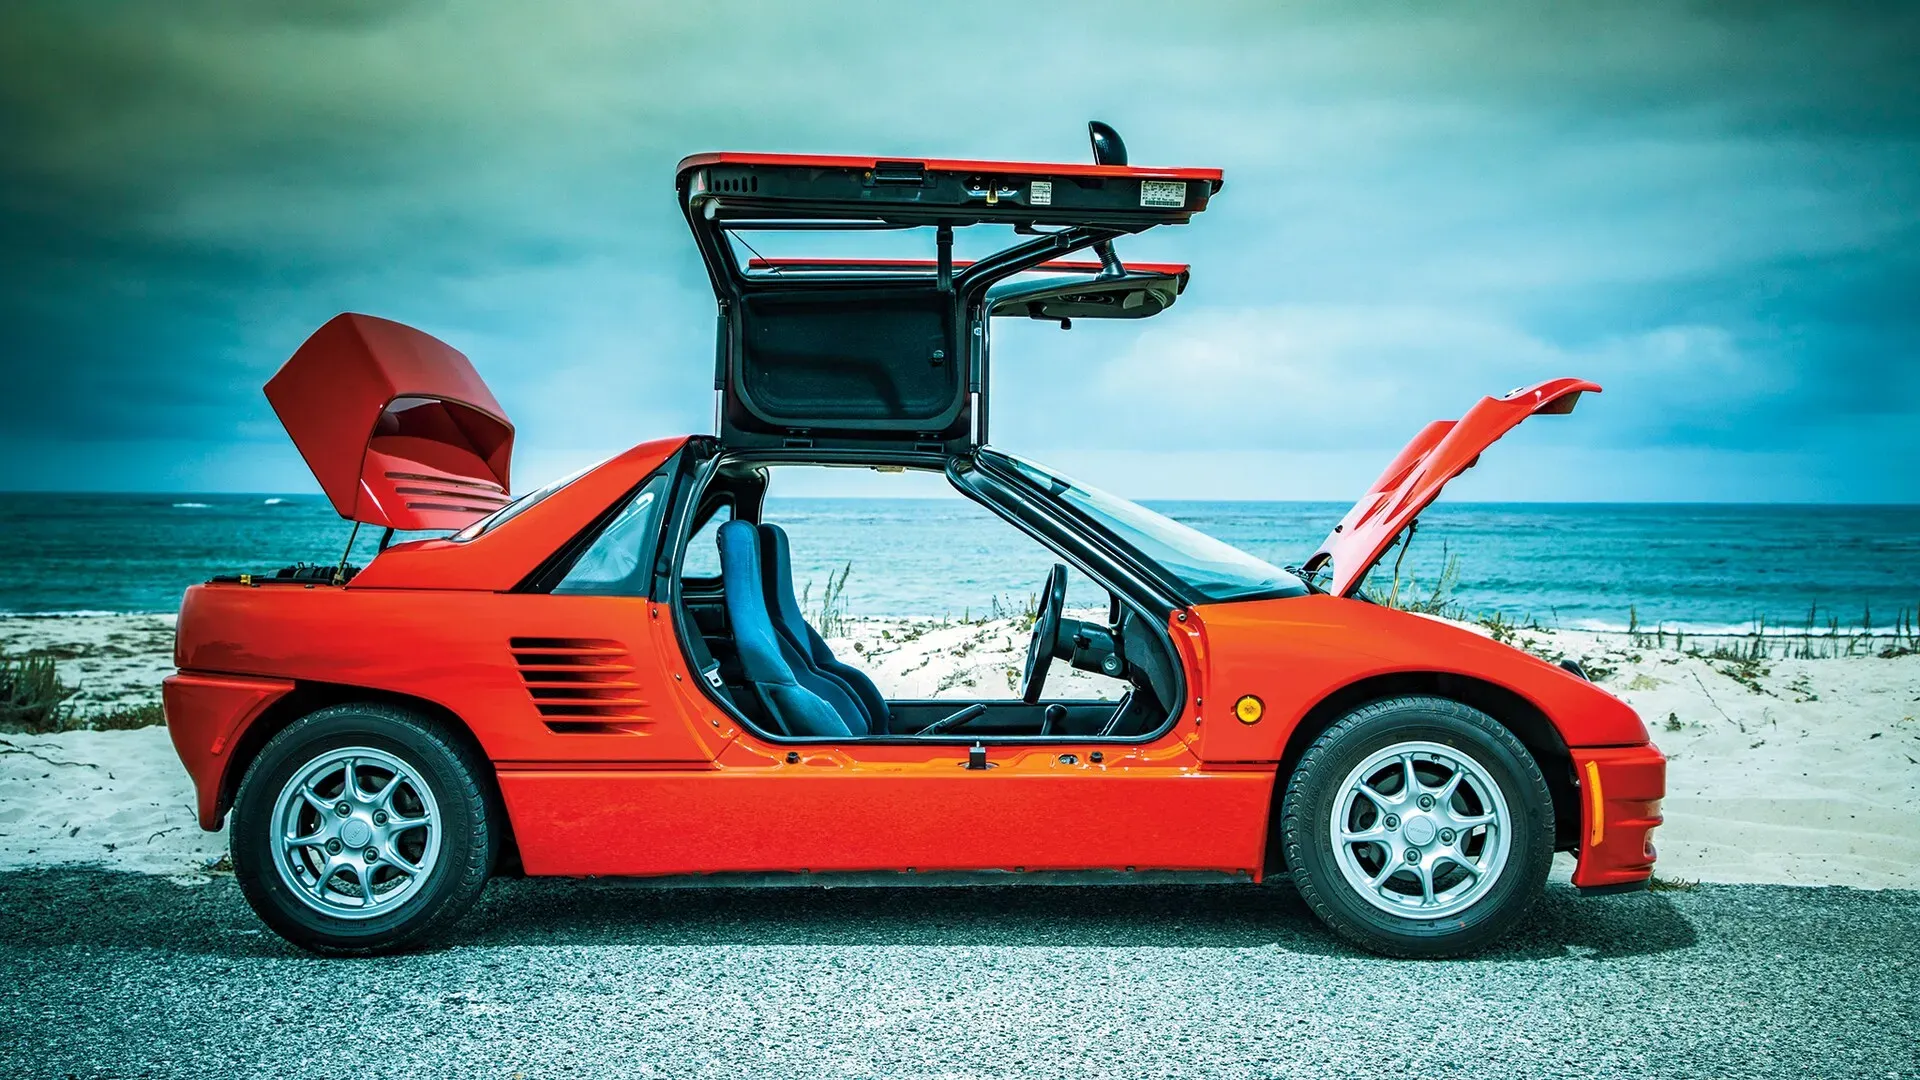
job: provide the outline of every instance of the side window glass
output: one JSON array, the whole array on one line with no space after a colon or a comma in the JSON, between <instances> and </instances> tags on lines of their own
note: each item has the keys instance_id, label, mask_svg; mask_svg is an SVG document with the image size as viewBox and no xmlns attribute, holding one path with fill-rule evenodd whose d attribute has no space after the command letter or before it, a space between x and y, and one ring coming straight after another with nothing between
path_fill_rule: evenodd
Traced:
<instances>
[{"instance_id":1,"label":"side window glass","mask_svg":"<svg viewBox=\"0 0 1920 1080\"><path fill-rule=\"evenodd\" d=\"M732 519L732 506L728 504L719 507L689 541L685 552L682 568L682 577L707 578L719 577L722 573L717 543L718 530L721 525Z\"/></svg>"},{"instance_id":2,"label":"side window glass","mask_svg":"<svg viewBox=\"0 0 1920 1080\"><path fill-rule=\"evenodd\" d=\"M670 479L662 473L643 485L605 528L552 591L558 594L635 596L648 594L655 546L658 536L661 510Z\"/></svg>"}]
</instances>

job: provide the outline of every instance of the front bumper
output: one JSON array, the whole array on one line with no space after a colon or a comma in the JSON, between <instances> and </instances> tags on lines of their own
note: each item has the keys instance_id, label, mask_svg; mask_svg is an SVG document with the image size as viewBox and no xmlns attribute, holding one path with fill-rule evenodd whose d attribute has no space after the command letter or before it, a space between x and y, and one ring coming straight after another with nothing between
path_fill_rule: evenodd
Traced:
<instances>
[{"instance_id":1,"label":"front bumper","mask_svg":"<svg viewBox=\"0 0 1920 1080\"><path fill-rule=\"evenodd\" d=\"M295 688L292 682L285 680L180 672L163 680L163 708L169 735L196 788L198 821L203 830L218 831L224 815L220 797L235 742L249 725L268 706Z\"/></svg>"},{"instance_id":2,"label":"front bumper","mask_svg":"<svg viewBox=\"0 0 1920 1080\"><path fill-rule=\"evenodd\" d=\"M1582 812L1577 864L1571 883L1584 890L1619 891L1645 884L1651 877L1656 856L1651 832L1662 823L1661 802L1664 795L1666 757L1651 743L1633 747L1575 748L1571 752Z\"/></svg>"}]
</instances>

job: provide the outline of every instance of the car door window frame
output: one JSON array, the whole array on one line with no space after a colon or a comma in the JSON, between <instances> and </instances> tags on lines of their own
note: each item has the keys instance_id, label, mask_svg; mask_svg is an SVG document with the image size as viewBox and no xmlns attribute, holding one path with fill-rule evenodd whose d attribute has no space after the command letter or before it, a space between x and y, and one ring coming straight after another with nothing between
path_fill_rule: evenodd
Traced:
<instances>
[{"instance_id":1,"label":"car door window frame","mask_svg":"<svg viewBox=\"0 0 1920 1080\"><path fill-rule=\"evenodd\" d=\"M1018 493L1000 482L1008 497L1008 505L983 496L957 478L974 469L969 455L947 459L944 474L958 492L1030 538L1132 608L1158 636L1175 678L1167 719L1146 733L1124 736L1070 735L1002 735L959 731L942 735L798 736L775 734L752 721L732 702L700 686L703 697L754 738L770 744L881 745L919 745L949 749L957 745L1142 745L1157 742L1176 730L1186 710L1188 670L1166 627L1172 612L1179 606L1075 532L1071 523L1053 516L1038 504L1020 505ZM680 565L694 531L706 522L694 514L723 463L802 466L823 464L820 460L766 451L722 452L684 475L656 566L668 568L663 581L656 581L656 598L670 608L677 643L690 666L696 662L687 635L700 632L689 624L682 602ZM931 472L926 456L874 454L853 458L835 455L833 464L899 465ZM757 522L760 506L736 507L736 515Z\"/></svg>"}]
</instances>

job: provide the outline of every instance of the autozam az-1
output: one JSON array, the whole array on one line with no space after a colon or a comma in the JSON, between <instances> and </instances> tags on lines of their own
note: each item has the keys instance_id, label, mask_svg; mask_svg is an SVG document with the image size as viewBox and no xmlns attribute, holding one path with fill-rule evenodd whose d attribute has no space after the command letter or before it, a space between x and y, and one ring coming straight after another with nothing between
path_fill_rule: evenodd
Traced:
<instances>
[{"instance_id":1,"label":"autozam az-1","mask_svg":"<svg viewBox=\"0 0 1920 1080\"><path fill-rule=\"evenodd\" d=\"M1222 186L1219 170L1131 167L1112 129L1094 124L1094 165L705 153L680 162L675 189L718 300L716 433L649 440L565 481L510 497L511 423L464 355L420 331L373 317L343 314L316 331L265 387L271 403L339 514L360 526L447 534L388 545L366 564L219 577L186 591L164 711L209 831L229 820L234 874L258 915L291 942L324 953L369 953L413 946L442 933L470 907L497 866L531 875L690 878L711 882L1240 881L1288 877L1320 918L1360 947L1406 957L1469 953L1513 926L1544 886L1554 851L1575 853L1572 884L1586 893L1642 889L1651 877L1665 762L1634 711L1582 675L1442 621L1370 602L1362 579L1449 481L1529 415L1566 412L1597 385L1565 377L1492 398L1422 430L1298 569L1278 568L1162 516L989 445L990 339L995 319L1145 319L1171 307L1189 281L1186 266L1126 264L1114 241L1202 213ZM892 700L806 621L793 593L787 533L765 513L769 471L784 464L928 471L1052 553L1017 698ZM756 232L857 238L883 230L927 237L930 258L759 258L741 241ZM1118 702L1048 697L1047 674L1058 663L1124 682ZM1068 566L1107 591L1108 611L1064 610ZM976 229L1008 239L984 258L956 259L955 232ZM699 536L719 571L687 556Z\"/></svg>"}]
</instances>

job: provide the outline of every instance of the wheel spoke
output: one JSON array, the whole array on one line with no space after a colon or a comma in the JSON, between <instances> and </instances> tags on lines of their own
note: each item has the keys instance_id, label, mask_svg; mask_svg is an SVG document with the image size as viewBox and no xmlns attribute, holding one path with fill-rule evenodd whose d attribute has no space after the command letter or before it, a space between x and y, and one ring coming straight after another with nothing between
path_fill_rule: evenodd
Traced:
<instances>
[{"instance_id":1,"label":"wheel spoke","mask_svg":"<svg viewBox=\"0 0 1920 1080\"><path fill-rule=\"evenodd\" d=\"M1384 860L1381 868L1372 878L1370 884L1376 890L1380 889L1400 868L1391 849L1387 849L1387 856Z\"/></svg>"},{"instance_id":2,"label":"wheel spoke","mask_svg":"<svg viewBox=\"0 0 1920 1080\"><path fill-rule=\"evenodd\" d=\"M361 894L365 904L370 907L376 902L373 889L372 866L363 866L356 868L355 873L359 883Z\"/></svg>"},{"instance_id":3,"label":"wheel spoke","mask_svg":"<svg viewBox=\"0 0 1920 1080\"><path fill-rule=\"evenodd\" d=\"M1389 806L1395 805L1404 799L1404 791L1401 799L1390 798L1364 781L1363 781L1356 785L1356 791L1372 801L1383 810Z\"/></svg>"},{"instance_id":4,"label":"wheel spoke","mask_svg":"<svg viewBox=\"0 0 1920 1080\"><path fill-rule=\"evenodd\" d=\"M392 799L401 783L403 778L403 773L395 771L381 788L371 796L371 800L376 806L391 812L392 808Z\"/></svg>"},{"instance_id":5,"label":"wheel spoke","mask_svg":"<svg viewBox=\"0 0 1920 1080\"><path fill-rule=\"evenodd\" d=\"M420 865L408 860L395 851L390 850L383 855L383 861L410 877L418 877L421 871Z\"/></svg>"},{"instance_id":6,"label":"wheel spoke","mask_svg":"<svg viewBox=\"0 0 1920 1080\"><path fill-rule=\"evenodd\" d=\"M350 757L345 760L343 768L343 798L358 801L362 796L358 782L358 778L354 759Z\"/></svg>"},{"instance_id":7,"label":"wheel spoke","mask_svg":"<svg viewBox=\"0 0 1920 1080\"><path fill-rule=\"evenodd\" d=\"M1420 786L1415 769L1413 754L1406 754L1401 756L1400 761L1403 772L1402 800L1409 799L1416 797L1420 790Z\"/></svg>"},{"instance_id":8,"label":"wheel spoke","mask_svg":"<svg viewBox=\"0 0 1920 1080\"><path fill-rule=\"evenodd\" d=\"M342 872L343 868L339 863L330 860L323 868L320 876L313 889L314 894L322 900L328 900L334 879Z\"/></svg>"},{"instance_id":9,"label":"wheel spoke","mask_svg":"<svg viewBox=\"0 0 1920 1080\"><path fill-rule=\"evenodd\" d=\"M1420 881L1422 892L1422 902L1427 905L1432 905L1435 900L1433 866L1431 861L1425 861L1416 865L1416 874Z\"/></svg>"},{"instance_id":10,"label":"wheel spoke","mask_svg":"<svg viewBox=\"0 0 1920 1080\"><path fill-rule=\"evenodd\" d=\"M389 817L387 827L389 836L430 824L430 819L425 816L413 818L407 818Z\"/></svg>"},{"instance_id":11,"label":"wheel spoke","mask_svg":"<svg viewBox=\"0 0 1920 1080\"><path fill-rule=\"evenodd\" d=\"M1497 816L1491 813L1453 818L1456 827L1462 829L1470 829L1485 825L1490 825L1496 822Z\"/></svg>"},{"instance_id":12,"label":"wheel spoke","mask_svg":"<svg viewBox=\"0 0 1920 1080\"><path fill-rule=\"evenodd\" d=\"M1457 850L1440 852L1434 858L1445 859L1461 867L1478 879L1483 873L1481 866Z\"/></svg>"},{"instance_id":13,"label":"wheel spoke","mask_svg":"<svg viewBox=\"0 0 1920 1080\"><path fill-rule=\"evenodd\" d=\"M307 804L320 813L325 814L333 812L334 807L332 802L323 798L309 786L302 785L299 794Z\"/></svg>"},{"instance_id":14,"label":"wheel spoke","mask_svg":"<svg viewBox=\"0 0 1920 1080\"><path fill-rule=\"evenodd\" d=\"M1464 769L1456 766L1452 775L1435 795L1436 804L1444 808L1448 806L1461 784L1466 774Z\"/></svg>"}]
</instances>

